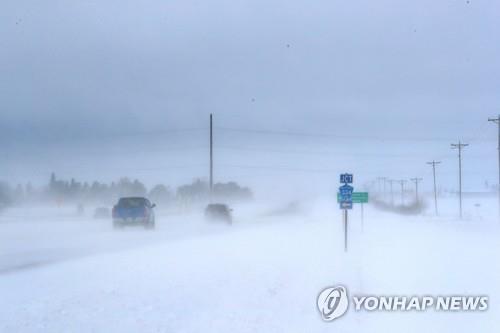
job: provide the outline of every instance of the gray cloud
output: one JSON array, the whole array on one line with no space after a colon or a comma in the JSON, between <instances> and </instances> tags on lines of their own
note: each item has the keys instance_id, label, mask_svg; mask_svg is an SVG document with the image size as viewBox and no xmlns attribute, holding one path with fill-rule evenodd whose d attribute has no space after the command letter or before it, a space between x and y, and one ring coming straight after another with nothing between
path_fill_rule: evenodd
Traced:
<instances>
[{"instance_id":1,"label":"gray cloud","mask_svg":"<svg viewBox=\"0 0 500 333\"><path fill-rule=\"evenodd\" d=\"M0 138L16 166L21 144L44 150L56 141L61 152L96 147L95 137L124 133L206 127L208 113L214 112L219 125L229 127L331 133L384 138L443 138L474 137L485 119L498 112L500 75L500 5L487 1L365 1L140 1L2 1L0 13L0 101ZM435 142L428 150L430 158L443 150L448 153L448 143ZM152 146L150 137L135 137L127 139ZM259 141L259 147L273 146L269 138ZM337 148L330 141L325 148Z\"/></svg>"}]
</instances>

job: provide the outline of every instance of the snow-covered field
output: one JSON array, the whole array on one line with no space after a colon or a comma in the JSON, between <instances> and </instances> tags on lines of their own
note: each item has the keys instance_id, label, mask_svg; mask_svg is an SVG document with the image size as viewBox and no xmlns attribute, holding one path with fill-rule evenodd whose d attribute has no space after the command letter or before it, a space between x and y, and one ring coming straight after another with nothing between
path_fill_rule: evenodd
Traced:
<instances>
[{"instance_id":1,"label":"snow-covered field","mask_svg":"<svg viewBox=\"0 0 500 333\"><path fill-rule=\"evenodd\" d=\"M158 229L152 232L138 228L113 231L108 221L76 217L69 211L40 208L22 208L5 211L0 218L0 332L357 332L497 332L500 325L500 267L498 261L500 253L500 230L494 208L481 215L472 208L467 221L457 221L449 215L439 218L430 216L406 217L376 211L369 206L365 207L365 223L362 231L358 208L350 215L349 252L344 254L341 215L337 207L326 200L318 200L297 215L265 215L248 207L235 210L236 222L232 227L205 223L199 214L182 217L158 214ZM316 297L324 287L344 284L352 294L421 295L489 295L491 308L485 312L354 312L352 308L345 316L329 323L322 321L316 308ZM451 201L444 204L450 212L455 203ZM496 208L496 199L489 199L489 207Z\"/></svg>"}]
</instances>

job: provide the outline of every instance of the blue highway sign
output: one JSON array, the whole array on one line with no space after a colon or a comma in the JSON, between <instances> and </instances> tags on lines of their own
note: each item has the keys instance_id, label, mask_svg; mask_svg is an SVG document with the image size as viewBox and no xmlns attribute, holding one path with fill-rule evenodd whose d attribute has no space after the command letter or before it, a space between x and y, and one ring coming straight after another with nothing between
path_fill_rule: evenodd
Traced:
<instances>
[{"instance_id":1,"label":"blue highway sign","mask_svg":"<svg viewBox=\"0 0 500 333\"><path fill-rule=\"evenodd\" d=\"M354 190L352 186L346 184L339 187L340 200L343 201L350 201L352 197L353 190Z\"/></svg>"}]
</instances>

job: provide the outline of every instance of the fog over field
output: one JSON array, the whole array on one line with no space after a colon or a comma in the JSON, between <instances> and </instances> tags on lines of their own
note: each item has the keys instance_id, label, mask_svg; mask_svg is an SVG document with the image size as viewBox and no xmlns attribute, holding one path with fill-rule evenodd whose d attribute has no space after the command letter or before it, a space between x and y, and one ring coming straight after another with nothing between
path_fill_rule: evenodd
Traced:
<instances>
[{"instance_id":1,"label":"fog over field","mask_svg":"<svg viewBox=\"0 0 500 333\"><path fill-rule=\"evenodd\" d=\"M499 216L500 5L490 1L392 1L225 1L13 1L0 2L0 290L0 332L318 332L467 331L495 332L499 325ZM489 296L488 311L355 311L352 301L344 317L325 322L316 300L322 289L342 285L352 295L439 296ZM342 173L353 174L354 192L368 192L368 203L354 203L348 214L348 251L344 251L344 219L337 198ZM459 177L459 151L451 145L463 145ZM434 187L432 160L436 162Z\"/></svg>"}]
</instances>

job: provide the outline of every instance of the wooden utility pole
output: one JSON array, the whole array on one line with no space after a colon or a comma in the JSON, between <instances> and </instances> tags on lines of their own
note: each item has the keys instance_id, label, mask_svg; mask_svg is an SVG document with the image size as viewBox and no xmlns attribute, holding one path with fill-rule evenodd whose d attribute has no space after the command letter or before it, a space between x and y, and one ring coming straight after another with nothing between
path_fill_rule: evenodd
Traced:
<instances>
[{"instance_id":1,"label":"wooden utility pole","mask_svg":"<svg viewBox=\"0 0 500 333\"><path fill-rule=\"evenodd\" d=\"M427 162L427 164L432 165L433 171L433 175L434 193L435 213L436 217L438 214L437 195L436 180L436 174L435 169L436 165L442 163L439 161L434 161L434 160L430 162Z\"/></svg>"},{"instance_id":2,"label":"wooden utility pole","mask_svg":"<svg viewBox=\"0 0 500 333\"><path fill-rule=\"evenodd\" d=\"M377 179L379 182L379 193L382 193L382 198L385 202L386 194L386 185L387 177L377 177ZM383 185L380 185L380 181L381 181Z\"/></svg>"},{"instance_id":3,"label":"wooden utility pole","mask_svg":"<svg viewBox=\"0 0 500 333\"><path fill-rule=\"evenodd\" d=\"M211 113L210 116L210 159L209 166L210 164L209 177L209 190L210 200L212 200L213 192L213 117Z\"/></svg>"},{"instance_id":4,"label":"wooden utility pole","mask_svg":"<svg viewBox=\"0 0 500 333\"><path fill-rule=\"evenodd\" d=\"M468 144L464 144L459 141L458 144L451 144L451 148L454 149L458 149L459 170L459 209L460 211L459 214L461 220L463 216L462 203L462 166L461 161L462 157L461 153L463 148L468 146Z\"/></svg>"},{"instance_id":5,"label":"wooden utility pole","mask_svg":"<svg viewBox=\"0 0 500 333\"><path fill-rule=\"evenodd\" d=\"M499 174L498 193L498 204L499 218L500 216L500 115L498 115L497 118L489 118L488 121L496 123L498 128L498 144L497 148L498 152L498 168Z\"/></svg>"},{"instance_id":6,"label":"wooden utility pole","mask_svg":"<svg viewBox=\"0 0 500 333\"><path fill-rule=\"evenodd\" d=\"M416 201L417 206L419 205L419 201L418 188L418 183L424 179L420 178L416 177L418 178L411 178L410 180L414 182L415 183L415 187Z\"/></svg>"},{"instance_id":7,"label":"wooden utility pole","mask_svg":"<svg viewBox=\"0 0 500 333\"><path fill-rule=\"evenodd\" d=\"M401 204L404 205L404 186L406 182L406 180L399 180L401 187Z\"/></svg>"},{"instance_id":8,"label":"wooden utility pole","mask_svg":"<svg viewBox=\"0 0 500 333\"><path fill-rule=\"evenodd\" d=\"M394 204L394 197L393 186L393 182L395 182L395 180L391 179L388 180L388 181L390 185L390 189L391 201L391 206L395 205Z\"/></svg>"}]
</instances>

